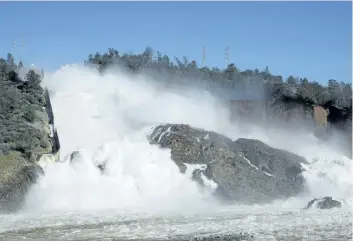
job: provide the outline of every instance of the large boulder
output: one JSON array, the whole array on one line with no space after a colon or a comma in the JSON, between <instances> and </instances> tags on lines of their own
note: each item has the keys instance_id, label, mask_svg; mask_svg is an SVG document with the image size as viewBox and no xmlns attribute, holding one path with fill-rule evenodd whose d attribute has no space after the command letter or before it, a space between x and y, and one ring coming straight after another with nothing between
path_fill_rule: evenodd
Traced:
<instances>
[{"instance_id":1,"label":"large boulder","mask_svg":"<svg viewBox=\"0 0 353 241\"><path fill-rule=\"evenodd\" d=\"M194 171L194 180L202 180L201 174L219 184L215 193L230 200L234 200L246 203L258 203L270 201L279 198L289 197L298 194L304 190L304 180L302 176L303 169L300 163L307 163L304 158L286 151L270 147L260 141L242 138L235 141L223 135L213 132L195 128L188 125L180 124L168 124L157 126L149 136L151 144L157 144L161 147L171 149L171 157L182 173L186 171L186 164L203 164L208 166L203 170Z\"/></svg>"}]
</instances>

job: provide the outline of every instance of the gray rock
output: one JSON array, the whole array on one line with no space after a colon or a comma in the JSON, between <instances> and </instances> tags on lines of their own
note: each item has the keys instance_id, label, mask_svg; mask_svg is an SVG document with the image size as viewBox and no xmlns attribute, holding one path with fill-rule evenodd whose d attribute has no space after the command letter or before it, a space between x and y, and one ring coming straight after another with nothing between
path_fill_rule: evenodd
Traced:
<instances>
[{"instance_id":1,"label":"gray rock","mask_svg":"<svg viewBox=\"0 0 353 241\"><path fill-rule=\"evenodd\" d=\"M282 99L280 100L302 103L306 103L310 105L315 105L319 103L314 95L314 94L307 89L302 87L301 85L295 85L281 84L279 85L274 85L273 87L272 94L271 98L274 99Z\"/></svg>"},{"instance_id":2,"label":"gray rock","mask_svg":"<svg viewBox=\"0 0 353 241\"><path fill-rule=\"evenodd\" d=\"M266 108L267 120L267 124L270 125L272 124L276 126L280 125L287 129L298 129L296 128L307 129L313 131L315 126L315 121L313 117L314 116L313 111L313 106L309 105L303 105L302 103L286 101L279 99L267 103Z\"/></svg>"},{"instance_id":3,"label":"gray rock","mask_svg":"<svg viewBox=\"0 0 353 241\"><path fill-rule=\"evenodd\" d=\"M283 198L292 196L298 194L304 190L305 184L302 175L303 169L300 163L307 163L304 158L286 151L270 147L260 141L242 138L234 141L227 137L217 133L195 128L188 125L178 124L168 124L157 126L149 137L151 144L157 144L161 147L171 149L171 157L182 173L186 168L185 163L190 164L203 164L207 165L206 170L198 170L194 171L193 179L203 185L200 177L201 173L218 184L216 195L232 200L248 203L256 203L267 202L277 198Z\"/></svg>"},{"instance_id":4,"label":"gray rock","mask_svg":"<svg viewBox=\"0 0 353 241\"><path fill-rule=\"evenodd\" d=\"M277 129L280 127L289 131L299 131L310 132L330 146L340 151L345 155L352 157L352 96L342 96L332 97L328 90L323 89L319 92L311 90L310 88L300 85L279 84L271 87L270 95L267 100L262 101L246 100L241 100L231 101L230 107L232 112L232 118L237 121L243 126L249 123L262 126L266 128L272 128ZM315 107L321 108L327 112L326 117L317 119ZM338 134L342 140L339 144L336 140Z\"/></svg>"},{"instance_id":5,"label":"gray rock","mask_svg":"<svg viewBox=\"0 0 353 241\"><path fill-rule=\"evenodd\" d=\"M352 99L351 92L349 95L342 93L338 95L330 93L329 89L323 89L319 92L311 91L307 88L301 85L279 85L272 90L271 102L269 106L272 111L272 116L276 116L275 112L285 121L291 120L291 123L285 127L299 128L305 125L308 130L313 130L318 138L326 140L332 139L332 132L339 130L340 135L346 140L342 143L347 143L347 146L335 146L336 149L340 149L345 155L352 157L352 133L351 129L352 125ZM320 130L316 129L317 121L313 119L313 106L321 106L328 111L326 131L325 129ZM293 123L293 119L298 124ZM334 145L334 143L329 143L329 145Z\"/></svg>"},{"instance_id":6,"label":"gray rock","mask_svg":"<svg viewBox=\"0 0 353 241\"><path fill-rule=\"evenodd\" d=\"M305 208L305 209L309 209L310 208L315 207L319 209L326 209L339 208L342 206L341 202L336 200L332 199L332 197L324 197L320 199L315 199L311 200Z\"/></svg>"}]
</instances>

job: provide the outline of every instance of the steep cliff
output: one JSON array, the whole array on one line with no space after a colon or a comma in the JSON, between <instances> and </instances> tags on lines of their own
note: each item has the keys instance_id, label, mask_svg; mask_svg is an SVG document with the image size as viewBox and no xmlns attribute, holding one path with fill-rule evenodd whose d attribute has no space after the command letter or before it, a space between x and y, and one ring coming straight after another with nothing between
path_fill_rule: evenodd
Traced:
<instances>
[{"instance_id":1,"label":"steep cliff","mask_svg":"<svg viewBox=\"0 0 353 241\"><path fill-rule=\"evenodd\" d=\"M60 146L57 133L54 127L54 120L49 97L48 91L43 89L41 85L41 76L31 69L23 80L18 77L15 71L9 71L5 69L0 72L0 177L0 211L8 211L16 209L21 205L25 194L31 184L35 182L38 176L44 173L39 163L47 161L55 161L58 157L59 150Z\"/></svg>"},{"instance_id":2,"label":"steep cliff","mask_svg":"<svg viewBox=\"0 0 353 241\"><path fill-rule=\"evenodd\" d=\"M254 123L268 127L290 129L294 130L303 129L314 134L319 138L325 141L328 141L330 145L338 145L334 148L340 149L345 155L352 156L352 100L351 96L340 96L334 98L324 91L316 95L299 85L285 85L274 85L270 92L269 98L265 100L235 100L231 101L231 108L234 119L244 123ZM334 137L340 139L339 143L336 141L330 141Z\"/></svg>"}]
</instances>

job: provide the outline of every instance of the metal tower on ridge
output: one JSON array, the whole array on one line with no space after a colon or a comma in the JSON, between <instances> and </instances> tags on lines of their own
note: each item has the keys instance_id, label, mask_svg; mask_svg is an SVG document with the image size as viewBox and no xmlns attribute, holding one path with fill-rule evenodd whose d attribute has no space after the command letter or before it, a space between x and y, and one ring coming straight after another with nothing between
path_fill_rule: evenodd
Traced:
<instances>
[{"instance_id":1,"label":"metal tower on ridge","mask_svg":"<svg viewBox=\"0 0 353 241\"><path fill-rule=\"evenodd\" d=\"M12 45L11 54L14 60L15 60L15 53L16 43L16 39L14 36L12 40Z\"/></svg>"},{"instance_id":2,"label":"metal tower on ridge","mask_svg":"<svg viewBox=\"0 0 353 241\"><path fill-rule=\"evenodd\" d=\"M24 41L23 35L21 34L19 38L20 38L18 41L18 39L15 35L12 39L12 45L11 54L14 60L14 62L18 61L18 62L22 61L21 54L23 53L24 49L25 42ZM19 44L18 42L19 40Z\"/></svg>"},{"instance_id":3,"label":"metal tower on ridge","mask_svg":"<svg viewBox=\"0 0 353 241\"><path fill-rule=\"evenodd\" d=\"M229 48L228 45L225 49L225 59L226 67L228 67L229 63Z\"/></svg>"},{"instance_id":4,"label":"metal tower on ridge","mask_svg":"<svg viewBox=\"0 0 353 241\"><path fill-rule=\"evenodd\" d=\"M202 66L205 67L206 67L206 47L203 47L202 56Z\"/></svg>"},{"instance_id":5,"label":"metal tower on ridge","mask_svg":"<svg viewBox=\"0 0 353 241\"><path fill-rule=\"evenodd\" d=\"M24 38L22 34L20 36L20 48L19 52L22 53L22 54L19 54L18 56L18 60L19 62L22 61L22 57L24 57L20 55L22 55L24 50L25 46Z\"/></svg>"}]
</instances>

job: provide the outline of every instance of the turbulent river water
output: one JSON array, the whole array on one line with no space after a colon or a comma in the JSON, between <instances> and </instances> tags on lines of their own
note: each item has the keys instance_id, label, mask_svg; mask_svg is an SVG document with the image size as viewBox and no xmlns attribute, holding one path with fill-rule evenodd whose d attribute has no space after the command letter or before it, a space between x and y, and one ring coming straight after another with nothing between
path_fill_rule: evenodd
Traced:
<instances>
[{"instance_id":1,"label":"turbulent river water","mask_svg":"<svg viewBox=\"0 0 353 241\"><path fill-rule=\"evenodd\" d=\"M44 83L50 90L55 120L61 143L61 162L44 166L46 175L29 191L24 207L16 213L0 216L0 240L128 240L187 240L197 237L203 237L207 240L270 240L352 240L352 198L353 168L352 161L323 145L306 133L266 132L257 127L243 134L240 128L231 124L229 110L208 92L191 88L177 89L161 89L160 85L144 76L133 77L119 71L101 77L94 71L76 65L64 66L54 74L47 74ZM152 127L160 123L182 123L219 132L235 138L240 136L259 139L272 146L286 149L305 157L313 164L307 165L305 174L309 191L306 195L263 205L247 206L235 204L227 205L217 203L211 196L212 188L202 193L190 178L192 167L183 175L170 158L170 153L148 143L146 137ZM343 202L342 208L329 210L301 210L314 197L330 196ZM66 161L69 154L78 149L83 154L80 160L71 164ZM106 171L103 176L94 165L102 160L106 160Z\"/></svg>"}]
</instances>

